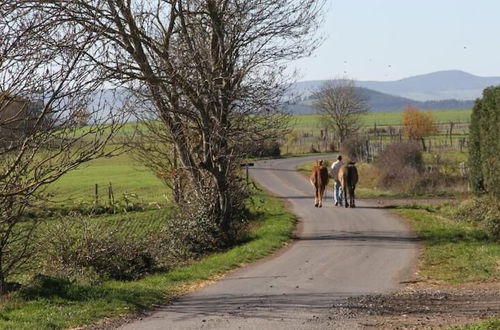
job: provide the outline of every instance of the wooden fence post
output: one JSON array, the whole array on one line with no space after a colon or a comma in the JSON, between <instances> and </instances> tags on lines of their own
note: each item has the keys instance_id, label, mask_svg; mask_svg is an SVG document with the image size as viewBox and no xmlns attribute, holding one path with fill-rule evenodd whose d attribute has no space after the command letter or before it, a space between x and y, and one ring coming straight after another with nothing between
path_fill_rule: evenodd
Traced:
<instances>
[{"instance_id":1,"label":"wooden fence post","mask_svg":"<svg viewBox=\"0 0 500 330\"><path fill-rule=\"evenodd\" d=\"M98 184L96 182L95 187L95 205L97 206L99 202Z\"/></svg>"},{"instance_id":2,"label":"wooden fence post","mask_svg":"<svg viewBox=\"0 0 500 330\"><path fill-rule=\"evenodd\" d=\"M113 206L115 202L114 199L114 195L113 191L112 184L113 183L109 182L108 191L108 195L109 205L112 206Z\"/></svg>"}]
</instances>

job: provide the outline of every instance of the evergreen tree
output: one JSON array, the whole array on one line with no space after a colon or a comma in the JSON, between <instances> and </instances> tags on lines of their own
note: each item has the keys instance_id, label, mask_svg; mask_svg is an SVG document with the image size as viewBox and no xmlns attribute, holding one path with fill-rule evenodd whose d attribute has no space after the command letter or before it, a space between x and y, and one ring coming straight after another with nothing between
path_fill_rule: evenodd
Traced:
<instances>
[{"instance_id":1,"label":"evergreen tree","mask_svg":"<svg viewBox=\"0 0 500 330\"><path fill-rule=\"evenodd\" d=\"M469 128L469 158L468 162L469 170L469 180L471 189L474 194L479 194L484 192L484 181L482 173L481 158L481 146L480 121L482 110L482 99L478 98L475 102L471 117L471 122Z\"/></svg>"},{"instance_id":2,"label":"evergreen tree","mask_svg":"<svg viewBox=\"0 0 500 330\"><path fill-rule=\"evenodd\" d=\"M487 192L497 197L500 197L500 139L499 127L498 122L500 119L500 86L495 87L490 87L484 90L483 95L483 109L480 120L481 148L481 160L482 172L484 180L484 187Z\"/></svg>"},{"instance_id":3,"label":"evergreen tree","mask_svg":"<svg viewBox=\"0 0 500 330\"><path fill-rule=\"evenodd\" d=\"M486 192L498 198L500 198L500 115L500 86L486 88L481 99L476 100L471 118L470 133L469 138L470 142L469 147L469 174L471 189L476 194L480 194Z\"/></svg>"}]
</instances>

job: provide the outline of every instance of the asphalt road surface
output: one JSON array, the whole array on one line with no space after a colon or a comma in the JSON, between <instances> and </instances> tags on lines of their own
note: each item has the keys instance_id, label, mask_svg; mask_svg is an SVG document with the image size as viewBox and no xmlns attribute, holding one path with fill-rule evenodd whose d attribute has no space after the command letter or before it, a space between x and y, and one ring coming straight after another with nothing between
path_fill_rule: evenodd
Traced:
<instances>
[{"instance_id":1,"label":"asphalt road surface","mask_svg":"<svg viewBox=\"0 0 500 330\"><path fill-rule=\"evenodd\" d=\"M396 291L405 282L413 279L419 244L408 227L402 220L382 209L359 200L355 209L334 207L331 188L327 193L327 199L321 208L314 208L313 188L305 178L295 171L297 165L319 157L306 157L263 161L250 170L250 174L266 189L288 202L292 211L300 218L299 229L295 242L275 255L235 271L216 283L184 296L172 303L154 311L149 316L123 326L122 329L315 329L363 328L347 315L342 315L342 303L349 297Z\"/></svg>"}]
</instances>

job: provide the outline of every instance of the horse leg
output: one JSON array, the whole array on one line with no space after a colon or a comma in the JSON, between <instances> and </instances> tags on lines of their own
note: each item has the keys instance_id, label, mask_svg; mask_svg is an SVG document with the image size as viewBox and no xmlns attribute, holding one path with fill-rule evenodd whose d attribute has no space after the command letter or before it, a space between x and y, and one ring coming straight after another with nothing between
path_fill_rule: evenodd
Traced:
<instances>
[{"instance_id":1,"label":"horse leg","mask_svg":"<svg viewBox=\"0 0 500 330\"><path fill-rule=\"evenodd\" d=\"M322 207L322 202L323 198L324 188L323 190L321 186L319 189L319 203L318 207L322 208L320 207Z\"/></svg>"},{"instance_id":2,"label":"horse leg","mask_svg":"<svg viewBox=\"0 0 500 330\"><path fill-rule=\"evenodd\" d=\"M318 189L319 188L315 187L315 202L314 206L317 207L318 207L319 204L318 197L319 194Z\"/></svg>"},{"instance_id":3,"label":"horse leg","mask_svg":"<svg viewBox=\"0 0 500 330\"><path fill-rule=\"evenodd\" d=\"M355 207L354 198L354 191L352 186L350 186L349 189L349 195L350 205L353 209Z\"/></svg>"},{"instance_id":4,"label":"horse leg","mask_svg":"<svg viewBox=\"0 0 500 330\"><path fill-rule=\"evenodd\" d=\"M349 207L349 203L347 197L348 197L347 194L347 185L343 185L342 188L343 189L342 194L344 195L345 207L347 208Z\"/></svg>"},{"instance_id":5,"label":"horse leg","mask_svg":"<svg viewBox=\"0 0 500 330\"><path fill-rule=\"evenodd\" d=\"M351 203L351 207L353 207L354 209L355 205L355 187L352 187L352 193L351 191L352 196L351 199L352 197Z\"/></svg>"}]
</instances>

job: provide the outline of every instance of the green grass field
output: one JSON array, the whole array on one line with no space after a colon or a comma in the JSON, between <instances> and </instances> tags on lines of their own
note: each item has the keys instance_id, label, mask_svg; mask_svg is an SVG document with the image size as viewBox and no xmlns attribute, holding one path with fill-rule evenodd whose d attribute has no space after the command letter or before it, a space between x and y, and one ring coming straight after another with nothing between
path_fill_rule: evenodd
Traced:
<instances>
[{"instance_id":1,"label":"green grass field","mask_svg":"<svg viewBox=\"0 0 500 330\"><path fill-rule=\"evenodd\" d=\"M362 116L362 120L363 126L372 127L375 123L379 126L392 125L401 125L402 113L401 111L395 111L393 112L371 112ZM437 123L447 123L451 121L455 122L468 123L470 122L471 109L455 109L451 110L440 110L430 111ZM311 115L296 115L292 117L292 122L291 124L294 129L307 130L322 127L320 117L320 115L313 114Z\"/></svg>"},{"instance_id":2,"label":"green grass field","mask_svg":"<svg viewBox=\"0 0 500 330\"><path fill-rule=\"evenodd\" d=\"M110 183L112 184L115 200L121 200L125 194L133 201L137 200L146 203L157 202L164 205L169 195L168 190L164 184L148 169L143 165L135 162L128 152L115 157L97 159L81 165L78 169L68 173L52 184L48 187L47 192L53 195L53 201L67 205L83 203L92 203L95 199L95 184L98 184L99 196L99 202L105 204L108 202L108 187Z\"/></svg>"},{"instance_id":3,"label":"green grass field","mask_svg":"<svg viewBox=\"0 0 500 330\"><path fill-rule=\"evenodd\" d=\"M340 147L335 143L331 144L332 140L332 131L328 129L328 138L325 140L321 138L321 131L325 129L325 124L320 115L314 114L309 115L296 115L291 117L290 126L290 132L283 138L282 154L289 154L311 152L315 150L324 152L333 148L337 149ZM426 138L426 143L431 150L453 149L463 151L460 140L468 137L468 128L472 110L468 109L457 109L455 110L443 110L425 111L431 113L435 121L438 132L434 135ZM371 143L386 144L399 139L399 130L401 127L402 111L396 112L371 112L362 116L361 121L362 126L360 131L368 136ZM453 122L452 139L451 146L448 134L450 127L450 122ZM389 126L394 127L393 134L389 134ZM402 139L407 139L403 135ZM377 130L373 130L376 126Z\"/></svg>"}]
</instances>

